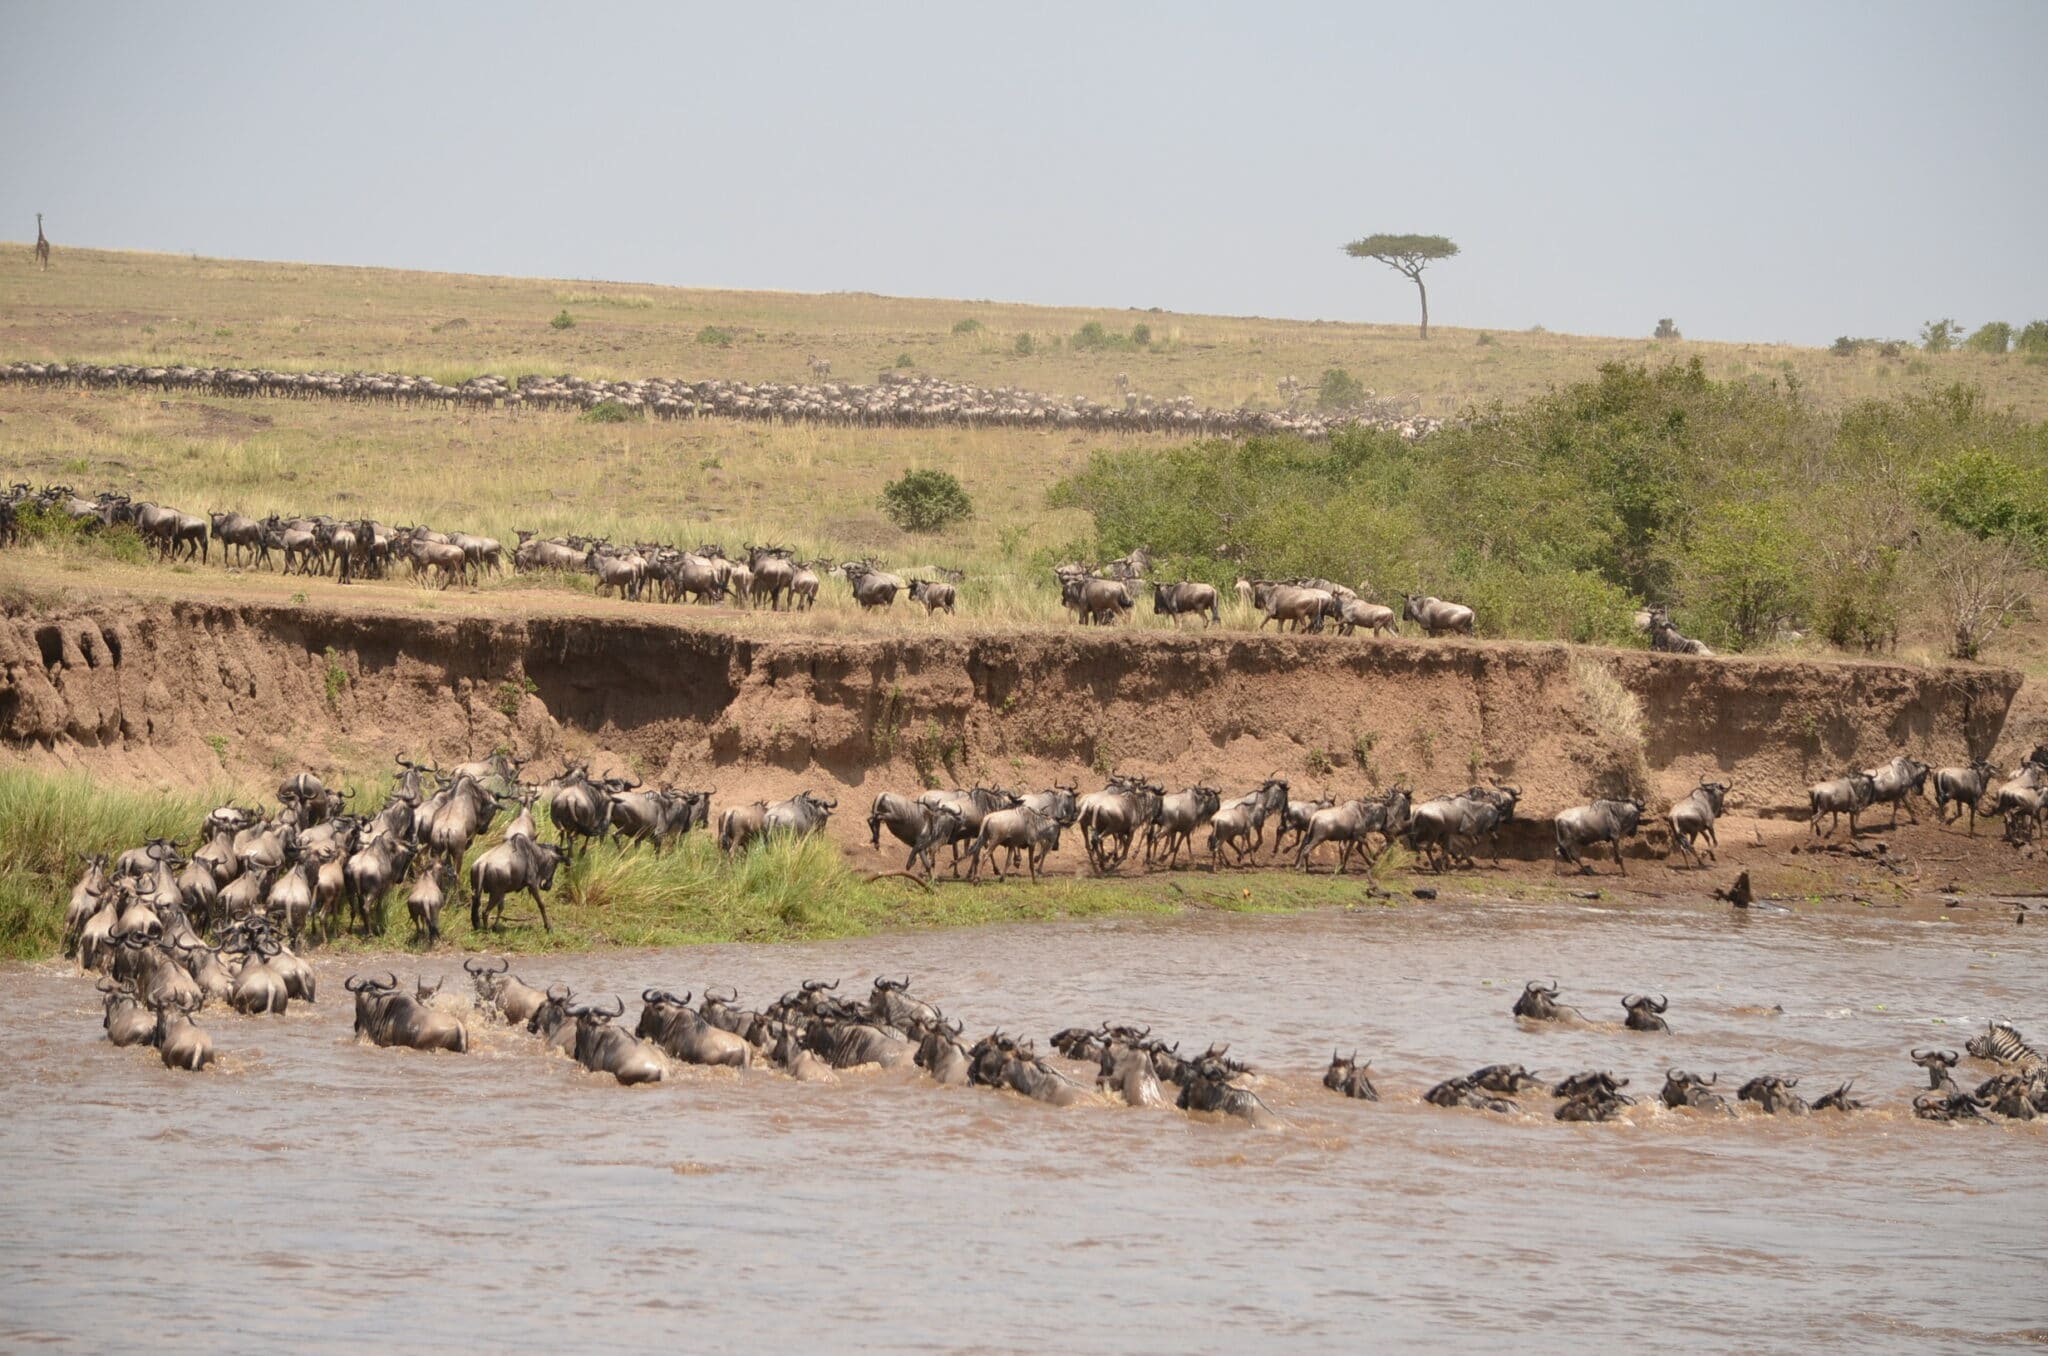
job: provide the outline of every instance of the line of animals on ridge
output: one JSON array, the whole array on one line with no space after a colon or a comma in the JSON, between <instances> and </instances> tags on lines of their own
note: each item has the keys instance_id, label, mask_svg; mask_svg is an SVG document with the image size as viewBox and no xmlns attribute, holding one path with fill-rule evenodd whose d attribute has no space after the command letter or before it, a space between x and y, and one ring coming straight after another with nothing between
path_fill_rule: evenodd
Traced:
<instances>
[{"instance_id":1,"label":"line of animals on ridge","mask_svg":"<svg viewBox=\"0 0 2048 1356\"><path fill-rule=\"evenodd\" d=\"M804 1082L831 1080L838 1069L916 1065L941 1085L991 1087L1063 1107L1090 1099L1090 1089L1037 1053L1035 1043L995 1030L969 1047L960 1024L911 992L911 979L877 978L864 1004L837 997L838 981L808 980L759 1012L740 1007L738 991L708 989L694 1009L691 994L648 988L633 1032L614 1025L626 1004L580 1002L567 984L527 985L502 959L497 966L466 959L478 1012L523 1029L591 1071L630 1085L663 1081L670 1063L775 1070ZM239 974L223 966L190 974L174 959L149 964L144 950L127 947L101 982L104 1031L114 1046L153 1045L166 1067L198 1072L216 1058L211 1036L192 1019L209 998L221 997L243 1014L283 1013L289 998L281 980L274 1001L252 999L241 974L271 970L279 960L274 938L246 919L230 951L242 957ZM1181 1110L1234 1116L1260 1126L1280 1123L1251 1085L1258 1072L1217 1043L1191 1059L1144 1028L1106 1022L1058 1031L1049 1042L1062 1057L1096 1065L1095 1092L1137 1107L1164 1107L1167 1083L1179 1087L1172 1104ZM2034 1119L2048 1112L2048 1065L2011 1023L1993 1020L1964 1046L1969 1055L2001 1067L1972 1092L1955 1083L1958 1052L1914 1049L1910 1057L1929 1074L1929 1089L1912 1101L1917 1118L1947 1123ZM1603 1122L1617 1119L1636 1100L1622 1090L1630 1081L1603 1070L1586 1070L1552 1081L1517 1064L1495 1064L1443 1080L1420 1095L1428 1105L1517 1115L1516 1097L1549 1089L1558 1121ZM471 1039L461 1016L433 1003L444 981L416 979L410 994L390 972L343 981L355 1004L354 1033L378 1045L465 1054ZM1848 1081L1810 1103L1797 1092L1798 1077L1762 1074L1742 1084L1736 1099L1772 1116L1866 1110ZM1666 1107L1733 1116L1735 1109L1716 1090L1719 1076L1671 1069L1659 1097ZM1511 1014L1528 1024L1588 1019L1560 999L1560 985L1531 980L1514 1003ZM1380 1101L1366 1062L1334 1051L1321 1083L1345 1098ZM1622 998L1628 1031L1669 1034L1667 997L1629 994Z\"/></svg>"},{"instance_id":2,"label":"line of animals on ridge","mask_svg":"<svg viewBox=\"0 0 2048 1356\"><path fill-rule=\"evenodd\" d=\"M830 360L813 358L811 383L655 378L625 381L531 374L513 380L487 373L452 386L427 376L385 371L284 372L270 369L17 361L0 365L0 382L107 389L137 387L243 397L326 398L491 410L589 410L603 404L664 419L705 417L830 423L855 426L1072 428L1233 436L1283 432L1318 440L1347 425L1385 429L1412 441L1444 426L1440 418L1413 413L1405 401L1369 393L1346 409L1326 412L1296 408L1303 384L1289 375L1278 384L1290 407L1283 411L1241 406L1225 409L1199 407L1191 396L1158 397L1131 390L1127 374L1116 374L1121 404L1009 387L990 388L924 374L885 369L873 385L830 381Z\"/></svg>"},{"instance_id":3,"label":"line of animals on ridge","mask_svg":"<svg viewBox=\"0 0 2048 1356\"><path fill-rule=\"evenodd\" d=\"M767 605L770 611L811 609L825 577L844 578L863 612L892 608L899 595L924 608L926 617L957 614L963 571L923 565L904 575L883 569L871 557L838 563L801 559L789 546L744 544L744 564L714 542L687 549L651 541L625 545L587 536L542 537L524 528L510 556L497 538L465 532L442 532L421 524L390 526L371 518L337 519L326 515L254 517L233 511L210 511L206 518L109 490L86 499L67 486L35 488L21 481L0 497L0 546L14 544L22 506L101 526L130 525L161 560L210 561L211 545L220 544L224 567L269 568L275 553L283 574L334 576L340 583L388 578L401 563L420 584L477 586L486 574L503 575L508 557L515 573L550 571L594 576L596 593L630 600ZM1316 576L1277 580L1244 576L1232 586L1240 604L1284 632L1320 634L1332 623L1339 634L1398 635L1401 622L1413 621L1429 637L1476 634L1473 608L1425 594L1403 594L1401 611L1367 600L1349 586ZM1082 624L1110 625L1132 614L1143 589L1151 588L1153 611L1178 629L1183 618L1201 618L1205 627L1222 624L1221 591L1208 583L1152 581L1153 556L1143 547L1099 566L1070 561L1052 570L1063 608ZM1705 643L1682 636L1662 607L1638 611L1634 622L1657 652L1712 655Z\"/></svg>"}]
</instances>

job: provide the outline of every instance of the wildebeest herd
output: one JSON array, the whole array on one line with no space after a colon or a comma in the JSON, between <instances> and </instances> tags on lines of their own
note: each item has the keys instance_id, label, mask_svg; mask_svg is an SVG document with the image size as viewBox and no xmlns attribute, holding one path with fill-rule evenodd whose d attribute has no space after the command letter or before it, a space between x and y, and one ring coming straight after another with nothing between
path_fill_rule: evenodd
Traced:
<instances>
[{"instance_id":1,"label":"wildebeest herd","mask_svg":"<svg viewBox=\"0 0 2048 1356\"><path fill-rule=\"evenodd\" d=\"M1368 399L1343 412L1201 408L1189 397L1156 398L1125 389L1117 404L1002 387L992 389L915 373L883 371L874 384L658 380L621 381L528 375L514 381L488 373L452 386L425 376L387 372L287 372L252 368L15 362L0 365L0 383L109 389L153 389L214 395L343 400L478 410L589 410L602 404L663 419L712 417L877 427L1012 427L1239 436L1280 433L1320 439L1341 426L1383 427L1413 440L1441 428L1441 420L1413 413L1396 400Z\"/></svg>"},{"instance_id":2,"label":"wildebeest herd","mask_svg":"<svg viewBox=\"0 0 2048 1356\"><path fill-rule=\"evenodd\" d=\"M446 769L400 757L395 787L374 814L308 773L280 783L275 813L226 804L208 814L190 854L164 837L86 863L63 920L68 953L101 978L104 1030L113 1044L153 1046L168 1067L198 1070L216 1057L211 1037L194 1019L209 1002L258 1016L317 1001L317 976L299 950L351 921L367 938L383 932L386 899L403 886L416 941L438 940L441 911L466 890L474 931L496 925L509 895L528 894L548 927L545 896L576 843L609 836L663 852L681 833L711 824L711 792L652 788L573 765L540 783L520 782L523 760L503 753ZM625 1005L581 1001L563 984L535 987L472 957L477 1011L523 1028L589 1069L628 1083L659 1081L674 1062L772 1069L802 1080L861 1065L916 1065L937 1081L1000 1088L1061 1105L1102 1097L1142 1106L1174 1106L1271 1123L1254 1070L1214 1043L1195 1056L1127 1023L1065 1028L1049 1041L1059 1059L1094 1065L1094 1083L999 1028L975 1043L903 980L879 979L865 1003L838 998L835 982L810 981L758 1012L741 1006L736 992L689 994L649 988L634 1032L615 1024ZM939 847L966 858L968 879L1021 859L1034 876L1066 828L1080 832L1096 870L1115 870L1142 846L1146 863L1171 867L1206 826L1211 862L1248 860L1272 825L1276 848L1305 870L1318 849L1335 846L1338 870L1398 837L1440 868L1464 860L1513 819L1517 789L1485 786L1417 802L1404 790L1346 801L1297 802L1277 777L1226 803L1214 787L1171 792L1142 778L1116 775L1102 791L1083 795L1069 785L1026 796L985 787L874 799L868 823L873 844L886 827L931 874ZM1925 1120L2031 1119L2048 1108L2048 1070L2012 1025L1995 1022L1965 1049L2001 1070L1972 1090L1955 1082L1958 1052L1913 1052L1931 1081L1912 1109ZM1419 1095L1431 1105L1513 1113L1517 1098L1547 1090L1559 1121L1611 1121L1631 1104L1626 1079L1595 1069L1556 1078L1501 1063L1442 1080ZM460 1053L470 1049L469 1028L430 985L370 974L349 977L357 1033L374 1043ZM806 791L783 802L731 806L716 816L719 844L730 853L776 835L821 830L835 803ZM1618 848L1643 814L1641 801L1601 801L1556 817L1559 856L1569 863L1596 842ZM1762 1075L1742 1083L1735 1100L1769 1114L1862 1110L1848 1082L1808 1104L1794 1076ZM1675 848L1689 856L1708 851L1729 787L1707 782L1669 812ZM1719 1114L1732 1110L1712 1077L1671 1069L1659 1098L1666 1106ZM1585 1021L1552 984L1529 983L1512 1008L1520 1022ZM1323 1085L1349 1098L1379 1100L1367 1063L1334 1053ZM1625 1031L1671 1035L1666 996L1624 996ZM1864 780L1905 797L1927 779L1906 769ZM535 807L542 797L561 844L540 842ZM2021 772L2037 785L2048 772L2048 749L2037 749ZM472 856L505 811L513 813L496 844Z\"/></svg>"},{"instance_id":3,"label":"wildebeest herd","mask_svg":"<svg viewBox=\"0 0 2048 1356\"><path fill-rule=\"evenodd\" d=\"M912 992L911 978L876 978L865 1001L841 998L838 981L808 980L758 1011L742 1005L738 990L707 987L693 1008L691 993L648 987L633 1031L616 1024L626 1004L579 997L566 983L530 984L498 964L472 957L463 963L475 989L469 1002L437 1003L444 980L403 986L395 973L350 976L343 985L354 999L354 1032L375 1045L464 1054L471 1048L470 1021L500 1022L624 1085L655 1083L683 1064L769 1071L803 1081L831 1080L841 1069L917 1067L939 1085L993 1088L1062 1107L1092 1101L1211 1113L1266 1127L1281 1123L1257 1091L1261 1074L1217 1042L1190 1056L1144 1027L1107 1021L1055 1031L1048 1042L1065 1067L999 1027L968 1045L962 1024ZM281 967L279 943L252 919L236 926L226 962L202 944L159 940L123 943L101 984L104 1030L112 1044L154 1046L166 1067L199 1071L216 1058L211 1038L192 1017L215 996L247 1016L284 1011L291 997L314 1002L311 974L300 960ZM1995 1020L1964 1049L1997 1070L1972 1091L1956 1083L1960 1052L1914 1049L1911 1058L1929 1074L1929 1089L1911 1102L1917 1118L1948 1123L2048 1115L2048 1066L2011 1023ZM1549 1115L1560 1122L1619 1120L1633 1103L1626 1077L1591 1069L1559 1076L1538 1074L1519 1064L1495 1063L1439 1081L1418 1095L1428 1105L1516 1115L1530 1096L1555 1098ZM1733 1105L1717 1089L1720 1077L1671 1068L1657 1100L1670 1109L1733 1117L1744 1104L1771 1116L1867 1110L1849 1080L1810 1102L1798 1092L1799 1077L1764 1073L1742 1082ZM1587 1019L1559 998L1560 986L1530 980L1512 1007L1512 1016L1528 1027ZM1381 1101L1368 1062L1334 1050L1321 1084L1346 1099ZM1622 1030L1670 1036L1667 998L1628 994Z\"/></svg>"}]
</instances>

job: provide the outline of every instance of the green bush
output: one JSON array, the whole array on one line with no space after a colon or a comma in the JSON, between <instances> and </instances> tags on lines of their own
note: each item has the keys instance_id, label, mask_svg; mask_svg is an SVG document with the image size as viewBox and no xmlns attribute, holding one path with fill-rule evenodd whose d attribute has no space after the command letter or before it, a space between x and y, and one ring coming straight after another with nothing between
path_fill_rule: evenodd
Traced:
<instances>
[{"instance_id":1,"label":"green bush","mask_svg":"<svg viewBox=\"0 0 2048 1356\"><path fill-rule=\"evenodd\" d=\"M1028 357L1033 355L1035 351L1035 345L1032 335L1027 332L1017 334L1012 347L1015 354L1021 357Z\"/></svg>"},{"instance_id":2,"label":"green bush","mask_svg":"<svg viewBox=\"0 0 2048 1356\"><path fill-rule=\"evenodd\" d=\"M608 399L600 401L585 411L579 416L582 421L591 423L610 424L629 422L639 417L637 412L619 401Z\"/></svg>"},{"instance_id":3,"label":"green bush","mask_svg":"<svg viewBox=\"0 0 2048 1356\"><path fill-rule=\"evenodd\" d=\"M1130 336L1130 343L1137 348L1148 348L1152 342L1152 335L1149 325L1142 323L1133 326Z\"/></svg>"},{"instance_id":4,"label":"green bush","mask_svg":"<svg viewBox=\"0 0 2048 1356\"><path fill-rule=\"evenodd\" d=\"M17 532L22 543L34 543L56 551L131 564L144 564L151 558L150 549L131 524L104 527L95 519L75 519L61 509L44 510L31 503L17 507Z\"/></svg>"},{"instance_id":5,"label":"green bush","mask_svg":"<svg viewBox=\"0 0 2048 1356\"><path fill-rule=\"evenodd\" d=\"M1724 502L1703 515L1686 573L1686 599L1704 637L1736 650L1753 649L1774 637L1779 627L1804 611L1806 582L1802 573L1802 544L1792 528L1789 506L1770 499Z\"/></svg>"},{"instance_id":6,"label":"green bush","mask_svg":"<svg viewBox=\"0 0 2048 1356\"><path fill-rule=\"evenodd\" d=\"M1323 373L1319 387L1318 406L1325 410L1343 410L1356 407L1366 399L1366 392L1363 384L1342 368L1330 368Z\"/></svg>"},{"instance_id":7,"label":"green bush","mask_svg":"<svg viewBox=\"0 0 2048 1356\"><path fill-rule=\"evenodd\" d=\"M549 321L550 328L558 330L566 330L574 327L577 323L571 314L565 308Z\"/></svg>"},{"instance_id":8,"label":"green bush","mask_svg":"<svg viewBox=\"0 0 2048 1356\"><path fill-rule=\"evenodd\" d=\"M1855 339L1845 335L1838 337L1830 347L1829 351L1833 356L1842 357L1848 357L1853 356L1865 346L1865 341Z\"/></svg>"},{"instance_id":9,"label":"green bush","mask_svg":"<svg viewBox=\"0 0 2048 1356\"><path fill-rule=\"evenodd\" d=\"M2001 355L2006 353L2012 344L2013 328L2008 322L1988 322L1973 332L1965 342L1964 347L1970 351Z\"/></svg>"},{"instance_id":10,"label":"green bush","mask_svg":"<svg viewBox=\"0 0 2048 1356\"><path fill-rule=\"evenodd\" d=\"M971 335L980 332L983 328L980 321L971 317L957 320L952 327L952 332L957 335Z\"/></svg>"},{"instance_id":11,"label":"green bush","mask_svg":"<svg viewBox=\"0 0 2048 1356\"><path fill-rule=\"evenodd\" d=\"M1962 328L1955 320L1946 318L1927 322L1921 329L1921 347L1926 353L1937 354L1951 351L1961 338Z\"/></svg>"},{"instance_id":12,"label":"green bush","mask_svg":"<svg viewBox=\"0 0 2048 1356\"><path fill-rule=\"evenodd\" d=\"M974 515L971 500L957 479L949 472L927 469L907 472L901 479L887 483L879 498L879 507L903 531L933 534Z\"/></svg>"},{"instance_id":13,"label":"green bush","mask_svg":"<svg viewBox=\"0 0 2048 1356\"><path fill-rule=\"evenodd\" d=\"M2020 352L2032 355L2048 355L2048 320L2036 320L2028 324L2019 332L2014 341L2014 347Z\"/></svg>"},{"instance_id":14,"label":"green bush","mask_svg":"<svg viewBox=\"0 0 2048 1356\"><path fill-rule=\"evenodd\" d=\"M900 369L915 367L915 361L910 353L906 352L899 352L894 361L894 366Z\"/></svg>"},{"instance_id":15,"label":"green bush","mask_svg":"<svg viewBox=\"0 0 2048 1356\"><path fill-rule=\"evenodd\" d=\"M1084 324L1073 336L1070 342L1072 349L1083 352L1099 350L1115 346L1122 337L1109 334L1100 322L1091 321Z\"/></svg>"},{"instance_id":16,"label":"green bush","mask_svg":"<svg viewBox=\"0 0 2048 1356\"><path fill-rule=\"evenodd\" d=\"M696 334L696 342L701 345L723 348L730 347L734 342L736 336L731 329L718 326L706 325Z\"/></svg>"}]
</instances>

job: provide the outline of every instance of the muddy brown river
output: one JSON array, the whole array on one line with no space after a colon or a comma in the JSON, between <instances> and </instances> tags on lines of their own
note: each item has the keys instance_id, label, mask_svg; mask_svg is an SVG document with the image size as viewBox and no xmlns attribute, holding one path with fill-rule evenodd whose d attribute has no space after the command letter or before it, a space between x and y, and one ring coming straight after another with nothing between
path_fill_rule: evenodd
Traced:
<instances>
[{"instance_id":1,"label":"muddy brown river","mask_svg":"<svg viewBox=\"0 0 2048 1356\"><path fill-rule=\"evenodd\" d=\"M1287 1124L1275 1130L1103 1104L1056 1110L1005 1093L936 1087L915 1073L851 1072L832 1085L800 1085L775 1074L678 1068L664 1084L628 1090L478 1019L469 1056L385 1050L352 1041L344 974L372 963L321 961L322 1002L273 1018L204 1013L222 1062L201 1076L163 1070L152 1051L107 1046L91 982L58 965L0 967L0 1346L97 1352L144 1341L157 1350L398 1348L1193 1351L1642 1346L1674 1350L1966 1350L2039 1344L2048 1330L2048 1122L1948 1127L1913 1120L1911 1045L1958 1047L1990 1017L2010 1017L2038 1046L2048 1034L2048 926L2015 927L2009 906L1932 916L1744 914L1668 901L1646 906L1459 904L1278 916L1216 915L1009 927L768 948L733 946L524 958L516 971L637 1002L640 988L731 984L763 1003L804 977L905 974L975 1035L997 1025L1040 1038L1065 1025L1128 1018L1197 1049L1214 1037L1265 1071L1259 1092ZM1609 1067L1652 1101L1668 1066L1720 1072L1724 1092L1754 1073L1793 1073L1812 1097L1850 1076L1878 1109L1850 1117L1713 1119L1642 1104L1615 1125L1559 1125L1540 1096L1520 1118L1435 1109L1416 1100L1436 1080L1499 1060L1553 1073ZM1508 1016L1523 978L1555 975L1595 1022L1540 1030ZM1345 1102L1318 1082L1333 1043L1370 1057L1383 1102ZM1645 988L1670 995L1670 1036L1622 1030L1620 994ZM388 961L464 987L458 955Z\"/></svg>"}]
</instances>

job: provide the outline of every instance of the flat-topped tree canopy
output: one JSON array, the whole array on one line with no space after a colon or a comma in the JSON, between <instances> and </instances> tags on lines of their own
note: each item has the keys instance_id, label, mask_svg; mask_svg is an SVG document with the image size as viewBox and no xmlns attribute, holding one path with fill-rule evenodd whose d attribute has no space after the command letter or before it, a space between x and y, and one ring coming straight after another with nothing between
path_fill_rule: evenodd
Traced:
<instances>
[{"instance_id":1,"label":"flat-topped tree canopy","mask_svg":"<svg viewBox=\"0 0 2048 1356\"><path fill-rule=\"evenodd\" d=\"M1349 243L1343 248L1350 257L1376 259L1402 273L1416 283L1421 301L1421 338L1428 339L1428 313L1426 288L1421 273L1431 263L1458 255L1458 245L1447 237L1436 235L1379 233Z\"/></svg>"}]
</instances>

